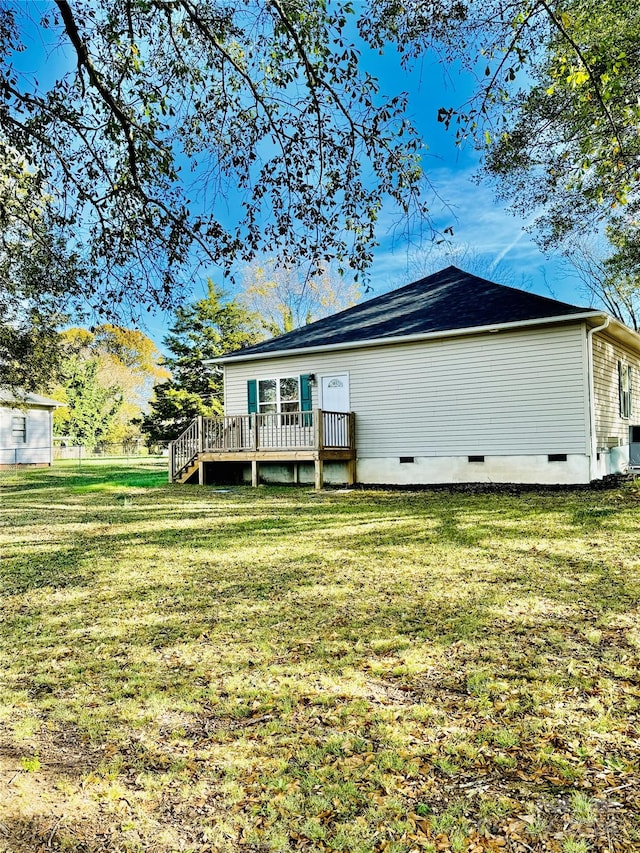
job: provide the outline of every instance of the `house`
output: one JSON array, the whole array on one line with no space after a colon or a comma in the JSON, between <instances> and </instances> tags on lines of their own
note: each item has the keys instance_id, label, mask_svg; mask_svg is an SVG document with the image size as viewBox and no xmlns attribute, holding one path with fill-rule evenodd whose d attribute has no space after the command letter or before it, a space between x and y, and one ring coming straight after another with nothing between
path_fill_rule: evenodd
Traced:
<instances>
[{"instance_id":1,"label":"house","mask_svg":"<svg viewBox=\"0 0 640 853\"><path fill-rule=\"evenodd\" d=\"M14 394L7 390L0 389L0 468L17 465L26 466L51 466L53 459L53 411L61 403L34 393Z\"/></svg>"},{"instance_id":2,"label":"house","mask_svg":"<svg viewBox=\"0 0 640 853\"><path fill-rule=\"evenodd\" d=\"M579 307L498 284L450 267L435 274L284 335L219 358L216 363L224 372L225 418L197 420L172 448L171 479L184 481L197 474L201 483L234 476L238 481L284 481L410 485L471 482L499 482L573 484L586 483L640 462L640 336L601 310Z\"/></svg>"}]
</instances>

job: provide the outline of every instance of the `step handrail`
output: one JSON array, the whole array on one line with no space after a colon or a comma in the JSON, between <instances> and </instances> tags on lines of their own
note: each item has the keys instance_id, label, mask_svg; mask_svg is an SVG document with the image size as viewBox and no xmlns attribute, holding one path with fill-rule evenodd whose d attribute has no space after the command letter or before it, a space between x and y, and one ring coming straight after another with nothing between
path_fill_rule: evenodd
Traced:
<instances>
[{"instance_id":1,"label":"step handrail","mask_svg":"<svg viewBox=\"0 0 640 853\"><path fill-rule=\"evenodd\" d=\"M181 472L185 469L194 461L201 449L200 445L202 432L201 427L201 417L195 417L178 438L171 442L169 446L171 481L175 481Z\"/></svg>"}]
</instances>

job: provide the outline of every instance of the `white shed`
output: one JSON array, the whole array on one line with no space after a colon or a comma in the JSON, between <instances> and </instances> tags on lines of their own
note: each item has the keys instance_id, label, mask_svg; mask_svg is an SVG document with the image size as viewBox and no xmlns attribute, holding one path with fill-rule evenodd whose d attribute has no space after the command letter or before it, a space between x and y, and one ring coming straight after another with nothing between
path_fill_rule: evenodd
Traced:
<instances>
[{"instance_id":1,"label":"white shed","mask_svg":"<svg viewBox=\"0 0 640 853\"><path fill-rule=\"evenodd\" d=\"M51 466L53 459L53 410L62 404L52 399L33 393L14 393L7 390L0 390L0 468L14 465L29 466Z\"/></svg>"}]
</instances>

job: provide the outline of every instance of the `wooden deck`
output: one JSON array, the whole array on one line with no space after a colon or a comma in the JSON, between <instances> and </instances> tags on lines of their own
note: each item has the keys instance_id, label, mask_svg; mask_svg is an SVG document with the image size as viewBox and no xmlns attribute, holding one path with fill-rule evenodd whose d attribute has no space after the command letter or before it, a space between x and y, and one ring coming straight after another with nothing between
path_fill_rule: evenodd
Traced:
<instances>
[{"instance_id":1,"label":"wooden deck","mask_svg":"<svg viewBox=\"0 0 640 853\"><path fill-rule=\"evenodd\" d=\"M353 413L329 412L320 409L306 412L250 414L209 418L197 417L181 435L169 445L169 481L184 483L198 475L199 483L204 483L205 462L245 462L251 464L253 487L259 483L259 467L261 462L288 462L313 461L315 471L315 488L323 487L323 462L328 461L344 461L348 463L348 481L351 485L355 480L355 418Z\"/></svg>"}]
</instances>

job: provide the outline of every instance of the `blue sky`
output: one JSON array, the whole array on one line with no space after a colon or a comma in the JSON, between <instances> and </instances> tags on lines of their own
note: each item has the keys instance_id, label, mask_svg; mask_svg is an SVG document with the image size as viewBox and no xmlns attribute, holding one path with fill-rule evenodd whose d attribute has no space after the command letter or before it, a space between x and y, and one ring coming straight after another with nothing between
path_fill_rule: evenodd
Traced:
<instances>
[{"instance_id":1,"label":"blue sky","mask_svg":"<svg viewBox=\"0 0 640 853\"><path fill-rule=\"evenodd\" d=\"M420 247L418 233L413 234L410 242L393 227L398 215L389 205L381 214L378 232L379 245L370 274L370 290L364 298L400 286L440 267L454 263L467 268L470 255L481 259L482 269L469 269L491 278L495 264L495 280L504 280L505 268L510 274L507 283L576 304L587 304L577 279L568 277L559 259L545 257L525 229L526 223L513 216L495 202L492 188L485 182L477 183L472 180L479 167L479 156L470 143L464 149L456 146L453 131L446 131L436 118L438 107L460 106L471 93L473 83L467 72L441 65L434 56L425 55L408 70L401 68L399 54L391 45L383 57L360 46L362 50L362 67L379 79L381 93L390 96L406 91L409 97L408 116L425 141L424 168L434 191L430 206L434 225L441 230L451 225L455 231L448 245L436 248L426 236ZM41 31L34 27L33 39L19 61L22 68L42 78L58 72L70 61L64 51L43 43ZM172 318L157 314L148 318L147 331L159 345ZM35 21L51 5L46 2L29 2L22 6ZM217 270L210 270L211 278L233 292ZM196 299L205 289L197 283L193 294Z\"/></svg>"},{"instance_id":2,"label":"blue sky","mask_svg":"<svg viewBox=\"0 0 640 853\"><path fill-rule=\"evenodd\" d=\"M482 274L491 277L491 269L495 266L496 280L506 273L507 283L578 305L588 302L577 279L569 276L560 256L543 255L527 228L534 220L525 221L507 211L504 205L496 202L493 188L488 181L473 180L480 170L481 156L470 141L463 147L456 146L454 129L448 131L436 119L438 107L460 107L473 91L473 80L468 72L450 66L444 67L435 56L424 55L409 71L402 68L396 50L391 46L383 58L375 57L369 52L362 55L368 67L381 81L381 89L390 95L402 90L409 94L408 116L421 134L426 144L424 167L434 191L430 207L434 223L440 230L452 225L455 233L447 245L437 246L424 241L420 251L395 238L389 227L392 217L391 211L382 219L372 276L373 289L378 293L416 278L420 257L426 258L428 267L453 263L462 267L471 255L482 260Z\"/></svg>"},{"instance_id":3,"label":"blue sky","mask_svg":"<svg viewBox=\"0 0 640 853\"><path fill-rule=\"evenodd\" d=\"M379 241L365 298L400 286L451 263L465 267L473 256L482 269L469 269L490 278L495 264L495 280L578 305L587 305L588 301L577 279L569 276L559 256L544 256L526 227L532 223L515 217L495 201L493 188L485 181L479 183L473 180L480 168L480 155L469 141L462 149L456 145L454 129L448 131L437 120L438 107L460 107L473 91L473 81L468 72L441 64L434 55L425 55L408 69L402 67L399 54L391 44L382 57L358 43L362 56L362 68L379 79L381 94L392 96L406 91L409 97L407 114L425 142L424 168L433 189L430 205L433 223L440 231L451 225L455 232L446 245L436 246L429 238L429 229L425 228L421 245L417 230L409 242L396 225L398 214L390 205L381 213L377 237Z\"/></svg>"}]
</instances>

